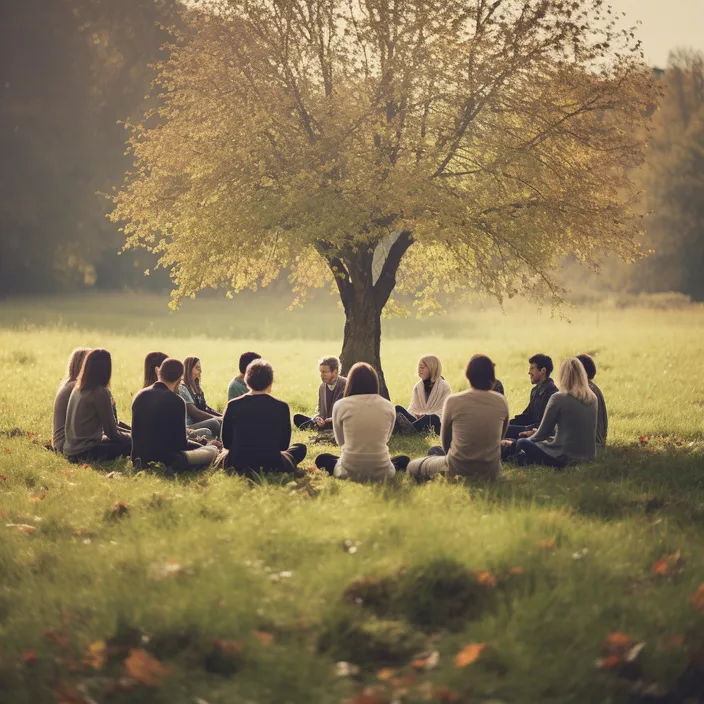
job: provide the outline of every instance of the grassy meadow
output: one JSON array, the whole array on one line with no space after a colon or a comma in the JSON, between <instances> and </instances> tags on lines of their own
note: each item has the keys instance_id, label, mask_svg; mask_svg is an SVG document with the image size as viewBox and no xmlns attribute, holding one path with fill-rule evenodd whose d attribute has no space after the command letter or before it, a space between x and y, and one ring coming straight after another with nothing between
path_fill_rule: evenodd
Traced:
<instances>
[{"instance_id":1,"label":"grassy meadow","mask_svg":"<svg viewBox=\"0 0 704 704\"><path fill-rule=\"evenodd\" d=\"M502 480L493 486L438 480L417 486L401 475L385 486L353 485L313 472L301 479L267 476L257 483L216 472L171 479L133 470L127 461L89 467L73 466L41 447L50 438L53 399L70 351L78 345L107 347L113 354L113 390L121 419L129 423L131 398L141 385L142 360L148 350L201 357L208 403L221 408L240 352L253 348L272 362L276 375L274 392L296 411L315 410L318 356L339 351L342 316L332 299L317 299L309 309L290 311L269 296L188 301L181 312L169 314L163 297L124 295L0 301L0 362L5 373L0 400L0 701L18 703L152 702L202 704L500 702L704 702L704 564L704 308L696 306L665 310L596 307L563 311L569 321L520 303L505 313L492 306L468 306L452 317L385 321L382 355L392 401L407 405L421 353L438 353L454 390L467 388L462 372L471 354L484 351L496 362L512 413L524 410L528 396L527 357L537 351L549 352L555 360L585 351L595 356L610 418L609 448L598 462L562 471L506 465ZM419 456L434 442L433 437L394 438L391 452ZM329 445L310 445L305 467ZM310 442L310 434L295 432L294 441Z\"/></svg>"}]
</instances>

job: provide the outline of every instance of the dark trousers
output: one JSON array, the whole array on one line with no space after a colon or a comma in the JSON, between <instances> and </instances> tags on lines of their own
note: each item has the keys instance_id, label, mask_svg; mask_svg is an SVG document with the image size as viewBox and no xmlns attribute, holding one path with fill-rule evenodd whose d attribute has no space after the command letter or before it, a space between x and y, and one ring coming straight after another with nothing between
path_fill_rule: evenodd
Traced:
<instances>
[{"instance_id":1,"label":"dark trousers","mask_svg":"<svg viewBox=\"0 0 704 704\"><path fill-rule=\"evenodd\" d=\"M294 414L293 419L294 425L299 429L317 429L317 426L312 417L309 417L303 414L297 413L299 414Z\"/></svg>"},{"instance_id":2,"label":"dark trousers","mask_svg":"<svg viewBox=\"0 0 704 704\"><path fill-rule=\"evenodd\" d=\"M516 452L525 452L525 464L528 465L536 464L561 469L565 467L567 463L563 460L552 456L545 452L541 447L531 440L526 438L520 438L516 445Z\"/></svg>"},{"instance_id":3,"label":"dark trousers","mask_svg":"<svg viewBox=\"0 0 704 704\"><path fill-rule=\"evenodd\" d=\"M260 471L274 473L284 473L293 472L299 463L306 457L307 451L307 445L300 443L295 443L286 450L281 452L281 464L277 467L262 467L254 469L250 468L233 467L232 465L226 463L227 471L251 477L259 474Z\"/></svg>"},{"instance_id":4,"label":"dark trousers","mask_svg":"<svg viewBox=\"0 0 704 704\"><path fill-rule=\"evenodd\" d=\"M440 417L435 414L424 415L417 419L406 409L399 405L395 406L395 411L403 415L414 427L419 432L427 432L432 429L438 436L440 434L441 422Z\"/></svg>"},{"instance_id":5,"label":"dark trousers","mask_svg":"<svg viewBox=\"0 0 704 704\"><path fill-rule=\"evenodd\" d=\"M123 457L129 457L131 453L131 439L112 440L105 438L99 443L89 448L78 455L68 457L69 461L75 463L94 461L111 461Z\"/></svg>"},{"instance_id":6,"label":"dark trousers","mask_svg":"<svg viewBox=\"0 0 704 704\"><path fill-rule=\"evenodd\" d=\"M336 464L340 457L329 453L324 453L317 456L315 462L317 468L326 470L331 475L333 475ZM401 455L402 456L397 456L391 457L391 463L393 464L397 471L404 471L410 462L410 457Z\"/></svg>"},{"instance_id":7,"label":"dark trousers","mask_svg":"<svg viewBox=\"0 0 704 704\"><path fill-rule=\"evenodd\" d=\"M536 428L540 424L527 425L509 424L505 437L508 439L519 439L519 433Z\"/></svg>"}]
</instances>

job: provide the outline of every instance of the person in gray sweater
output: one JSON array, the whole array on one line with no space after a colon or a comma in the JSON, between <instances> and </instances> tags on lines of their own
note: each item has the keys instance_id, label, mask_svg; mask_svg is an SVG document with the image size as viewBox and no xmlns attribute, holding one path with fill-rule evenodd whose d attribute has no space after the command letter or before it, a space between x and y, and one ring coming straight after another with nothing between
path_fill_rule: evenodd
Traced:
<instances>
[{"instance_id":1,"label":"person in gray sweater","mask_svg":"<svg viewBox=\"0 0 704 704\"><path fill-rule=\"evenodd\" d=\"M583 365L576 357L564 359L558 372L558 386L560 391L551 396L538 430L523 433L530 436L519 438L516 449L518 460L520 465L540 464L561 469L572 463L594 461L596 456L597 398L589 387L588 379ZM556 427L554 438L549 438Z\"/></svg>"},{"instance_id":2,"label":"person in gray sweater","mask_svg":"<svg viewBox=\"0 0 704 704\"><path fill-rule=\"evenodd\" d=\"M107 350L98 348L90 351L86 357L80 374L70 396L67 409L63 453L71 461L102 460L111 460L130 455L131 449L131 434L119 430L113 410L113 399L109 387L111 376L111 356Z\"/></svg>"},{"instance_id":3,"label":"person in gray sweater","mask_svg":"<svg viewBox=\"0 0 704 704\"><path fill-rule=\"evenodd\" d=\"M69 358L66 376L60 383L55 399L53 414L53 426L52 447L55 452L62 453L65 440L65 429L67 409L71 393L76 384L79 375L85 358L92 349L83 347L74 349Z\"/></svg>"}]
</instances>

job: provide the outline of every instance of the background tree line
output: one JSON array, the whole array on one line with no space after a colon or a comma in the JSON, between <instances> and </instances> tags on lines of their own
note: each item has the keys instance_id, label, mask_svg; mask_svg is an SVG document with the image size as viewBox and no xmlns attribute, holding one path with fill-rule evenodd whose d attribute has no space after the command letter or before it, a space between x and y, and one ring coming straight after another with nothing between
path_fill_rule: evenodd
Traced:
<instances>
[{"instance_id":1,"label":"background tree line","mask_svg":"<svg viewBox=\"0 0 704 704\"><path fill-rule=\"evenodd\" d=\"M118 121L138 118L150 106L146 96L154 73L150 66L161 57L160 47L169 39L163 27L178 22L179 0L59 0L51 4L36 0L10 0L4 3L0 39L0 295L91 287L111 288L132 287L162 288L169 285L164 271L145 279L142 272L153 265L155 258L141 249L117 255L125 240L116 226L105 218L111 204L96 193L110 190L131 166L125 152L125 131ZM704 301L704 147L704 55L677 50L664 71L657 71L664 88L660 109L654 115L647 168L638 177L645 193L643 209L649 212L643 250L653 250L649 257L632 265L606 266L604 283L608 288L637 292L680 291Z\"/></svg>"}]
</instances>

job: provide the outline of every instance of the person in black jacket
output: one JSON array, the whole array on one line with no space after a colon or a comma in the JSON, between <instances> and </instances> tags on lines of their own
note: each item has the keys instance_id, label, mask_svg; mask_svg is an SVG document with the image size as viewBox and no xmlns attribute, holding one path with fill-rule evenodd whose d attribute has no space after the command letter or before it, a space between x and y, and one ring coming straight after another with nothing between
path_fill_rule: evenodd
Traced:
<instances>
[{"instance_id":1,"label":"person in black jacket","mask_svg":"<svg viewBox=\"0 0 704 704\"><path fill-rule=\"evenodd\" d=\"M520 437L520 433L537 428L540 424L550 397L559 390L550 376L554 368L552 360L547 354L536 354L529 359L529 376L532 386L529 403L524 412L511 419L506 437L515 439Z\"/></svg>"},{"instance_id":2,"label":"person in black jacket","mask_svg":"<svg viewBox=\"0 0 704 704\"><path fill-rule=\"evenodd\" d=\"M158 368L158 381L151 386L144 388L135 396L132 407L132 460L136 467L145 467L151 463L161 463L175 471L202 469L210 465L217 456L218 448L213 444L203 446L186 438L186 406L184 401L178 394L178 389L183 377L184 369L183 363L175 359L165 359Z\"/></svg>"},{"instance_id":3,"label":"person in black jacket","mask_svg":"<svg viewBox=\"0 0 704 704\"><path fill-rule=\"evenodd\" d=\"M249 392L228 402L223 420L222 441L225 448L229 450L225 465L239 473L251 475L259 470L271 472L293 472L298 464L306 457L307 447L303 444L290 445L291 435L291 418L288 404L271 396L271 390L274 378L271 364L260 358L251 362L246 370L245 379Z\"/></svg>"}]
</instances>

